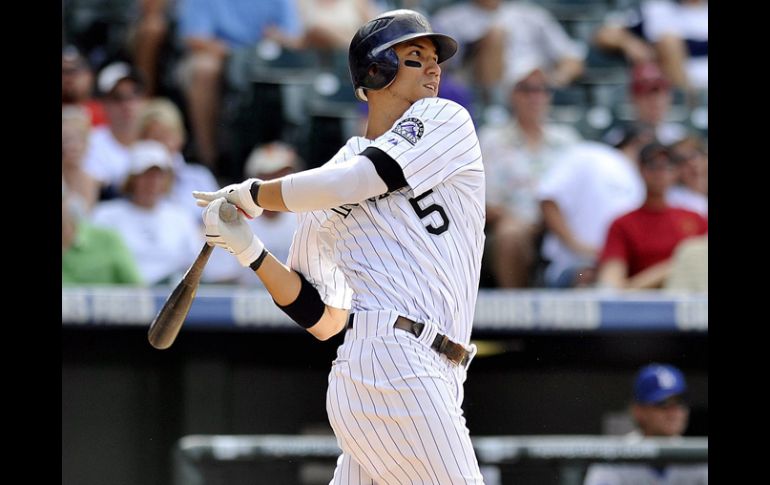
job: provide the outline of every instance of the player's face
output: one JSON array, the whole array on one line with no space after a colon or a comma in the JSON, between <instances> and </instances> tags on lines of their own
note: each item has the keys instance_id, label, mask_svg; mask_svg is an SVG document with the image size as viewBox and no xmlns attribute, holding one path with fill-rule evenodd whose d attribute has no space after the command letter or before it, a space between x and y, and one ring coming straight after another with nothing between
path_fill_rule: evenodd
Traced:
<instances>
[{"instance_id":1,"label":"player's face","mask_svg":"<svg viewBox=\"0 0 770 485\"><path fill-rule=\"evenodd\" d=\"M681 436L686 429L689 417L689 408L677 395L661 403L650 405L645 405L637 404L634 408L634 416L643 432L647 436Z\"/></svg>"},{"instance_id":2,"label":"player's face","mask_svg":"<svg viewBox=\"0 0 770 485\"><path fill-rule=\"evenodd\" d=\"M407 100L410 104L424 98L437 96L440 82L441 70L438 64L438 59L436 49L432 41L425 38L419 38L399 44L394 47L399 59L399 68L395 79L391 85L386 88L395 97Z\"/></svg>"}]
</instances>

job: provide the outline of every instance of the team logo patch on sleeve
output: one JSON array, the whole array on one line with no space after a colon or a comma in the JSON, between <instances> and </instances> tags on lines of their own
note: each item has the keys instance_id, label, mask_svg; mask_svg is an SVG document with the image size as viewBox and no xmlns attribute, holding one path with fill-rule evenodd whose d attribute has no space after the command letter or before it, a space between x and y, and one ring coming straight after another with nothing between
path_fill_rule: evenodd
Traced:
<instances>
[{"instance_id":1,"label":"team logo patch on sleeve","mask_svg":"<svg viewBox=\"0 0 770 485\"><path fill-rule=\"evenodd\" d=\"M417 118L407 118L402 120L393 128L392 132L397 134L413 145L423 136L424 130L424 124Z\"/></svg>"}]
</instances>

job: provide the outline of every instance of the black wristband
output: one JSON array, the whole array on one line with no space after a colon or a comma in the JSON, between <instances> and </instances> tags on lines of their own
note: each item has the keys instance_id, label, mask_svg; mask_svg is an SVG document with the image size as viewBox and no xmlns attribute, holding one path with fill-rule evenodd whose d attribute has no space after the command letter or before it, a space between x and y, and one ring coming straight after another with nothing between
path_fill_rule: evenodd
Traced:
<instances>
[{"instance_id":1,"label":"black wristband","mask_svg":"<svg viewBox=\"0 0 770 485\"><path fill-rule=\"evenodd\" d=\"M259 269L263 262L266 257L269 253L265 247L257 259L248 266L254 271L256 271Z\"/></svg>"},{"instance_id":2,"label":"black wristband","mask_svg":"<svg viewBox=\"0 0 770 485\"><path fill-rule=\"evenodd\" d=\"M326 306L321 299L319 292L313 285L309 283L301 273L297 273L301 281L301 288L296 300L286 306L282 306L276 303L276 305L299 325L306 329L311 327L317 323L323 316Z\"/></svg>"},{"instance_id":3,"label":"black wristband","mask_svg":"<svg viewBox=\"0 0 770 485\"><path fill-rule=\"evenodd\" d=\"M258 195L261 184L261 182L255 180L250 187L250 194L252 199L257 206L259 206L258 199Z\"/></svg>"}]
</instances>

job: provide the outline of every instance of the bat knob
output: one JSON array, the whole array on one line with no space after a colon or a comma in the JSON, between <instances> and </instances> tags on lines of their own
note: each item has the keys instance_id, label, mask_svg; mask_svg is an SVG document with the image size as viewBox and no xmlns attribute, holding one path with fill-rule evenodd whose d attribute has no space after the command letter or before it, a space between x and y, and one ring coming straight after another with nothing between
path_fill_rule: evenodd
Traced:
<instances>
[{"instance_id":1,"label":"bat knob","mask_svg":"<svg viewBox=\"0 0 770 485\"><path fill-rule=\"evenodd\" d=\"M233 222L237 219L238 214L238 210L236 206L228 202L224 202L219 209L219 216L221 220L228 223Z\"/></svg>"}]
</instances>

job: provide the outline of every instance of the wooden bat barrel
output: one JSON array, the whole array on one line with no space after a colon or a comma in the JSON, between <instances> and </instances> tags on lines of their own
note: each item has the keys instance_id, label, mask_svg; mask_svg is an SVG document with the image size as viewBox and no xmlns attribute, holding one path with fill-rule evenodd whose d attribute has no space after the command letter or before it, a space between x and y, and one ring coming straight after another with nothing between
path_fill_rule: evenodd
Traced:
<instances>
[{"instance_id":1,"label":"wooden bat barrel","mask_svg":"<svg viewBox=\"0 0 770 485\"><path fill-rule=\"evenodd\" d=\"M171 346L175 340L188 314L199 285L202 273L213 249L209 244L205 243L197 257L169 296L152 322L148 331L148 341L156 349L165 349ZM233 204L223 203L219 213L221 219L226 222L233 222L237 216L237 209Z\"/></svg>"}]
</instances>

